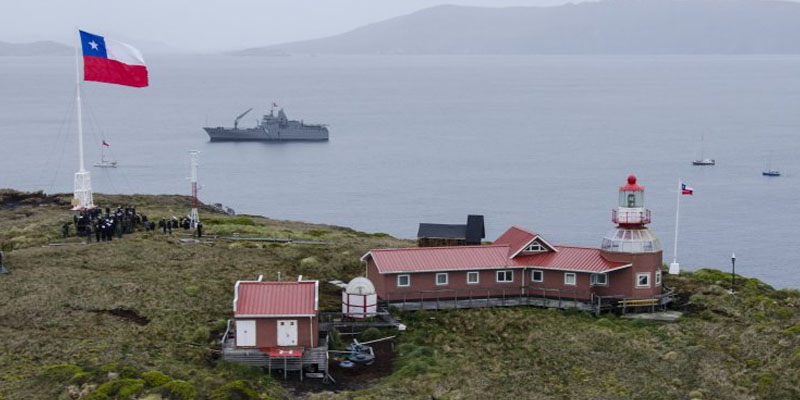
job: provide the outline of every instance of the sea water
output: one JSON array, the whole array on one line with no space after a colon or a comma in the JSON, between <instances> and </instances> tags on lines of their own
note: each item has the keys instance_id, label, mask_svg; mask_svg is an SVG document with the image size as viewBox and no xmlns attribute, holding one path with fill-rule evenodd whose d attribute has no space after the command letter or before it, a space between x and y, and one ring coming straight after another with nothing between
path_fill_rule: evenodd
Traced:
<instances>
[{"instance_id":1,"label":"sea water","mask_svg":"<svg viewBox=\"0 0 800 400\"><path fill-rule=\"evenodd\" d=\"M307 56L248 58L216 56L148 57L151 87L138 89L93 83L83 85L87 169L92 171L94 190L107 193L190 194L188 150L200 150L200 199L207 203L221 202L240 213L332 224L413 239L419 222L465 223L467 213L485 214L487 240L493 240L513 223L540 233L551 243L596 246L613 226L610 212L617 204L617 190L629 173L637 173L654 220L651 226L664 246L664 262L672 261L678 179L695 188L695 195L681 198L678 259L684 269L711 267L729 270L731 253L737 253L736 271L780 287L800 287L800 156L800 56ZM0 58L0 187L70 193L77 159L74 62L72 58ZM292 118L329 125L331 141L320 143L210 143L202 126L231 126L236 115L255 106L239 125L250 126L275 102ZM101 139L110 143L107 155L120 163L116 170L90 167L99 157ZM704 157L717 159L716 167L693 167L690 162L700 156L702 136ZM784 175L776 179L760 176L768 159Z\"/></svg>"}]
</instances>

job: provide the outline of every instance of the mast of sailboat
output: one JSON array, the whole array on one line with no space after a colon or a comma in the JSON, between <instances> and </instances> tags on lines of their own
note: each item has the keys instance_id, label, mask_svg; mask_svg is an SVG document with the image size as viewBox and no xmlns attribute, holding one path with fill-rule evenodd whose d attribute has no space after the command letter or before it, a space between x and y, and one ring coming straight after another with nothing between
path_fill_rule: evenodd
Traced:
<instances>
[{"instance_id":1,"label":"mast of sailboat","mask_svg":"<svg viewBox=\"0 0 800 400\"><path fill-rule=\"evenodd\" d=\"M79 53L81 44L79 34L75 51L76 61L76 91L78 134L79 158L79 169L74 176L74 209L78 210L92 208L94 207L91 185L91 179L90 172L85 169L84 156L82 114L81 91L81 58Z\"/></svg>"}]
</instances>

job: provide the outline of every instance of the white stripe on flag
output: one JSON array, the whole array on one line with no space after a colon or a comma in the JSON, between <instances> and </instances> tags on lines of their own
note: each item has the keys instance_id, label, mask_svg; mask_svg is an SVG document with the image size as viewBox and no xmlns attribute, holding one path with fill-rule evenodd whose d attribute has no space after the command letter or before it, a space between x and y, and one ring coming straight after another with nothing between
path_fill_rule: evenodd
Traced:
<instances>
[{"instance_id":1,"label":"white stripe on flag","mask_svg":"<svg viewBox=\"0 0 800 400\"><path fill-rule=\"evenodd\" d=\"M141 52L137 49L125 43L104 37L108 58L130 65L146 65Z\"/></svg>"}]
</instances>

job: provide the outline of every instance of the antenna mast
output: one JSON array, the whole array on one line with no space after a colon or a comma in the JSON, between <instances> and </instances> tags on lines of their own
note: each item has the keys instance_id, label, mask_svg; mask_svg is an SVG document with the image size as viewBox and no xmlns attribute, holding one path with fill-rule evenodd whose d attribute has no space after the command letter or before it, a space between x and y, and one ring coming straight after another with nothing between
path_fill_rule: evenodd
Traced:
<instances>
[{"instance_id":1,"label":"antenna mast","mask_svg":"<svg viewBox=\"0 0 800 400\"><path fill-rule=\"evenodd\" d=\"M190 225L192 229L196 229L197 225L200 221L198 211L198 199L197 194L198 190L197 175L198 158L200 151L193 150L188 152L190 156L191 176L192 204L192 208L189 216L190 220Z\"/></svg>"}]
</instances>

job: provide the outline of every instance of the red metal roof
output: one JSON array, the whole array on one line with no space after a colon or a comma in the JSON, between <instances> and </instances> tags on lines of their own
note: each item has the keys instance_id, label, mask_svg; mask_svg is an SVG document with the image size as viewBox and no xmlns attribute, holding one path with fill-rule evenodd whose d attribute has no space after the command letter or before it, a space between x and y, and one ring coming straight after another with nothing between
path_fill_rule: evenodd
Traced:
<instances>
[{"instance_id":1,"label":"red metal roof","mask_svg":"<svg viewBox=\"0 0 800 400\"><path fill-rule=\"evenodd\" d=\"M511 260L512 265L519 266L535 267L545 269L552 269L570 271L593 272L600 273L605 272L629 265L629 263L609 261L602 257L599 249L595 248L564 246L556 246L559 252L548 252L530 255L520 255Z\"/></svg>"},{"instance_id":2,"label":"red metal roof","mask_svg":"<svg viewBox=\"0 0 800 400\"><path fill-rule=\"evenodd\" d=\"M516 226L512 226L493 242L496 245L505 245L509 247L508 257L512 256L521 250L529 243L539 235L537 234Z\"/></svg>"},{"instance_id":3,"label":"red metal roof","mask_svg":"<svg viewBox=\"0 0 800 400\"><path fill-rule=\"evenodd\" d=\"M509 246L485 245L482 246L430 247L415 248L383 249L370 250L362 259L371 256L375 262L379 273L418 272L441 270L458 270L496 268L501 268L507 265Z\"/></svg>"},{"instance_id":4,"label":"red metal roof","mask_svg":"<svg viewBox=\"0 0 800 400\"><path fill-rule=\"evenodd\" d=\"M263 316L316 315L317 307L317 281L281 282L238 281L235 288L234 309L234 317L247 316Z\"/></svg>"},{"instance_id":5,"label":"red metal roof","mask_svg":"<svg viewBox=\"0 0 800 400\"><path fill-rule=\"evenodd\" d=\"M531 267L569 271L592 272L605 272L629 266L630 264L606 260L598 248L566 246L552 246L556 250L531 255L521 254L511 258L528 243L539 235L518 227L511 227L492 245L472 246L436 247L385 249L370 250L362 259L372 257L380 274L439 271L449 271Z\"/></svg>"}]
</instances>

